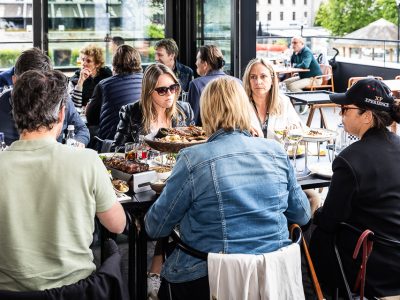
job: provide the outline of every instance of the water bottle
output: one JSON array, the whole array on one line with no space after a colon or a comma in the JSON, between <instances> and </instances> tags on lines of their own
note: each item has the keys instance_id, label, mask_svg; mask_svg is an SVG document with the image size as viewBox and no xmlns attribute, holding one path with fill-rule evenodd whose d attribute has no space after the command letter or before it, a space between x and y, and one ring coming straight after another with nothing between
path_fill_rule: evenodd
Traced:
<instances>
[{"instance_id":1,"label":"water bottle","mask_svg":"<svg viewBox=\"0 0 400 300\"><path fill-rule=\"evenodd\" d=\"M344 127L342 123L339 123L337 127L336 147L336 149L340 151L344 149L347 145L347 134L344 129Z\"/></svg>"},{"instance_id":2,"label":"water bottle","mask_svg":"<svg viewBox=\"0 0 400 300\"><path fill-rule=\"evenodd\" d=\"M5 139L4 137L4 133L2 132L0 132L0 150L3 151L6 149Z\"/></svg>"},{"instance_id":3,"label":"water bottle","mask_svg":"<svg viewBox=\"0 0 400 300\"><path fill-rule=\"evenodd\" d=\"M69 146L77 147L77 141L75 139L74 125L68 125L67 129L66 144Z\"/></svg>"}]
</instances>

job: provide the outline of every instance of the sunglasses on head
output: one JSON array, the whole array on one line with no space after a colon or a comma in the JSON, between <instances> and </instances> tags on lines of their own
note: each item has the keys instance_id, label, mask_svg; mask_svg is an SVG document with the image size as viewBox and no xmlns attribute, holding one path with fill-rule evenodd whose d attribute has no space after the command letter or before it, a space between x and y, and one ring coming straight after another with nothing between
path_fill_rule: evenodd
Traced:
<instances>
[{"instance_id":1,"label":"sunglasses on head","mask_svg":"<svg viewBox=\"0 0 400 300\"><path fill-rule=\"evenodd\" d=\"M167 94L168 93L168 89L171 93L176 93L179 89L180 85L178 83L174 83L176 84L173 84L168 87L158 87L154 89L160 96L163 96Z\"/></svg>"}]
</instances>

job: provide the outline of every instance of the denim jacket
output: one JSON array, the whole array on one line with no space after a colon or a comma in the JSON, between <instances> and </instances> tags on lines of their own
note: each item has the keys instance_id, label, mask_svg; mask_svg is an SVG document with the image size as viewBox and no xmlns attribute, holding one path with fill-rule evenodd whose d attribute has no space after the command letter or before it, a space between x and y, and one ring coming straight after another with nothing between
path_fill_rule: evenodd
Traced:
<instances>
[{"instance_id":1,"label":"denim jacket","mask_svg":"<svg viewBox=\"0 0 400 300\"><path fill-rule=\"evenodd\" d=\"M179 223L182 240L194 248L204 252L210 252L259 254L271 252L290 244L288 229L288 223L307 224L311 215L309 201L296 180L293 168L282 146L274 140L251 137L247 132L219 130L210 137L207 143L186 148L180 151L176 164L163 192L147 213L145 220L145 227L148 235L153 238L167 237L173 228ZM186 254L179 249L175 249L165 262L161 275L169 281L177 283L191 281L207 275L207 262Z\"/></svg>"}]
</instances>

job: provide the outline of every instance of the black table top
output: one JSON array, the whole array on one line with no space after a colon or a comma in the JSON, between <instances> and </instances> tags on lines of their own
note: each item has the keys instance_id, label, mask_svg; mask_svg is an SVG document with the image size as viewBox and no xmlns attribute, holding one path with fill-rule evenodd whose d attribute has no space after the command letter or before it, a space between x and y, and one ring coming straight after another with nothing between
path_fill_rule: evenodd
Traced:
<instances>
[{"instance_id":1,"label":"black table top","mask_svg":"<svg viewBox=\"0 0 400 300\"><path fill-rule=\"evenodd\" d=\"M330 94L333 94L333 92L327 91L304 91L302 92L294 92L284 93L292 100L307 104L318 104L331 103L331 101L329 97Z\"/></svg>"}]
</instances>

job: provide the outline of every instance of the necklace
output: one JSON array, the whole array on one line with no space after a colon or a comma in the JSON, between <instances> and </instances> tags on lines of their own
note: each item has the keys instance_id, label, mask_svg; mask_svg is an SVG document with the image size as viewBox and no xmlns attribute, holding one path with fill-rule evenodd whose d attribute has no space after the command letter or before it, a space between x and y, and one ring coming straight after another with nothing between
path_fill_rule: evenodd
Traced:
<instances>
[{"instance_id":1,"label":"necklace","mask_svg":"<svg viewBox=\"0 0 400 300\"><path fill-rule=\"evenodd\" d=\"M265 121L263 123L261 120L259 116L257 108L254 101L252 101L253 106L256 112L257 118L259 122L264 135L264 138L267 138L268 133L269 117L269 110L267 110L266 115Z\"/></svg>"}]
</instances>

